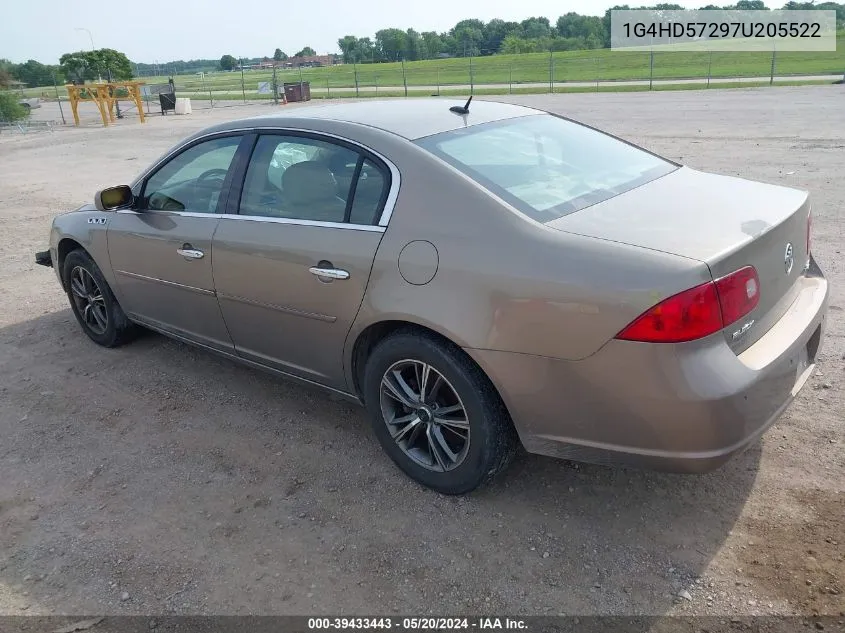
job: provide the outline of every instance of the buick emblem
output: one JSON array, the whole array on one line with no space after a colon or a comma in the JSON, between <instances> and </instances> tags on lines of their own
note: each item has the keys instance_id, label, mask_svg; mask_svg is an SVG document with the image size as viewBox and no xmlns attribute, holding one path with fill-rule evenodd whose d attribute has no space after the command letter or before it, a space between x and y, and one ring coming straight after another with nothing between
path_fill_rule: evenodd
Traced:
<instances>
[{"instance_id":1,"label":"buick emblem","mask_svg":"<svg viewBox=\"0 0 845 633\"><path fill-rule=\"evenodd\" d=\"M794 264L793 245L791 243L787 243L785 250L784 256L784 260L785 272L788 276L791 272Z\"/></svg>"}]
</instances>

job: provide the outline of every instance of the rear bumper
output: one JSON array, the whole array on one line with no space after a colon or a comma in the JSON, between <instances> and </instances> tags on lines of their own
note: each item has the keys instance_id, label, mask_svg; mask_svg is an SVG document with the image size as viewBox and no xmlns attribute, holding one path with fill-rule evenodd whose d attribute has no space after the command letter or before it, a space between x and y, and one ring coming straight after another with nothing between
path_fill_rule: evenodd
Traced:
<instances>
[{"instance_id":1,"label":"rear bumper","mask_svg":"<svg viewBox=\"0 0 845 633\"><path fill-rule=\"evenodd\" d=\"M792 306L772 328L739 356L730 350L721 334L685 344L659 345L613 340L592 356L579 362L485 350L467 350L494 381L510 412L526 450L560 458L599 463L631 465L676 472L706 472L716 468L757 440L778 418L811 375L824 334L829 286L814 261Z\"/></svg>"}]
</instances>

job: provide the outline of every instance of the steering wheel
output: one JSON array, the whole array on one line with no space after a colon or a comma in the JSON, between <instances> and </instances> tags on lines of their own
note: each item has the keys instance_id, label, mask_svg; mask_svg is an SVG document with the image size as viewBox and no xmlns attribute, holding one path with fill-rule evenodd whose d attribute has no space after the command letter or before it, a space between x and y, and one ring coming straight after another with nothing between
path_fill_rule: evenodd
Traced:
<instances>
[{"instance_id":1,"label":"steering wheel","mask_svg":"<svg viewBox=\"0 0 845 633\"><path fill-rule=\"evenodd\" d=\"M220 168L214 168L204 172L197 177L193 184L193 193L196 198L203 199L207 198L211 200L209 181L219 178L221 186L229 170Z\"/></svg>"}]
</instances>

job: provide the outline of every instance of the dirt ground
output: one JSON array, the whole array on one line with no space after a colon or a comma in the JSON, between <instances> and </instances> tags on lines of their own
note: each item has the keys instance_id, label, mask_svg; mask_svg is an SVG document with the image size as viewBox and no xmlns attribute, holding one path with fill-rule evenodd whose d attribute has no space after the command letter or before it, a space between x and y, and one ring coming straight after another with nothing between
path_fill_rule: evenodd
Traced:
<instances>
[{"instance_id":1,"label":"dirt ground","mask_svg":"<svg viewBox=\"0 0 845 633\"><path fill-rule=\"evenodd\" d=\"M817 87L512 97L594 124L697 168L807 188L815 200L813 251L832 283L829 325L816 375L761 442L710 476L679 476L584 465L525 455L493 485L465 498L442 497L411 482L395 468L373 439L362 409L152 334L120 350L101 350L80 333L52 271L33 264L33 252L45 248L53 215L87 202L98 187L126 182L181 137L216 121L272 112L272 104L196 110L189 116L152 116L144 126L129 117L104 130L89 111L83 128L0 136L0 578L0 614L366 614L370 613L653 614L845 614L845 314L845 264L842 253L845 200L845 86ZM35 112L40 119L60 118L50 104Z\"/></svg>"}]
</instances>

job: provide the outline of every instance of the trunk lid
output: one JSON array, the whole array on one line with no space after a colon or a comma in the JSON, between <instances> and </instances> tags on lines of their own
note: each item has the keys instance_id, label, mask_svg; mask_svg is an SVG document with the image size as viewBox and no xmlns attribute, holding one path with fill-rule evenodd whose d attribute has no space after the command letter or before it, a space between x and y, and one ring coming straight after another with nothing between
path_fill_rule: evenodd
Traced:
<instances>
[{"instance_id":1,"label":"trunk lid","mask_svg":"<svg viewBox=\"0 0 845 633\"><path fill-rule=\"evenodd\" d=\"M628 192L550 222L548 226L562 231L629 244L698 260L707 263L715 280L748 265L754 266L759 277L760 300L756 308L736 322L725 327L724 334L729 345L738 353L748 347L768 330L786 312L798 289L797 282L808 260L807 243L808 217L810 206L808 194L801 190L701 172L687 167L682 168Z\"/></svg>"}]
</instances>

